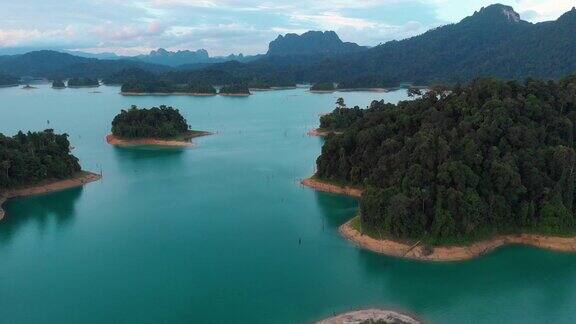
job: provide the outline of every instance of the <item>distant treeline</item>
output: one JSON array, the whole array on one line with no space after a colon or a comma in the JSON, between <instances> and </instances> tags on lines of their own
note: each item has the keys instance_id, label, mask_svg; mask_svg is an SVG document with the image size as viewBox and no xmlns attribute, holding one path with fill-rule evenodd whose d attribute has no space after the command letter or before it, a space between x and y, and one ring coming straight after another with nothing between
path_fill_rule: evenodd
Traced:
<instances>
[{"instance_id":1,"label":"distant treeline","mask_svg":"<svg viewBox=\"0 0 576 324\"><path fill-rule=\"evenodd\" d=\"M177 93L204 94L216 94L216 89L212 86L208 84L173 84L162 81L146 81L140 82L136 81L134 82L129 82L122 85L121 91L124 93Z\"/></svg>"},{"instance_id":2,"label":"distant treeline","mask_svg":"<svg viewBox=\"0 0 576 324\"><path fill-rule=\"evenodd\" d=\"M10 75L0 73L0 86L5 86L18 85L20 81L19 79Z\"/></svg>"},{"instance_id":3,"label":"distant treeline","mask_svg":"<svg viewBox=\"0 0 576 324\"><path fill-rule=\"evenodd\" d=\"M112 122L112 134L120 138L130 139L145 138L154 138L165 139L178 137L187 134L190 128L185 119L178 110L173 108L162 105L163 106L146 109L140 109L134 106L127 110L122 110L120 114L116 116Z\"/></svg>"},{"instance_id":4,"label":"distant treeline","mask_svg":"<svg viewBox=\"0 0 576 324\"><path fill-rule=\"evenodd\" d=\"M68 80L68 87L96 87L100 85L99 81L96 79L81 77L77 77L79 78L72 78Z\"/></svg>"},{"instance_id":5,"label":"distant treeline","mask_svg":"<svg viewBox=\"0 0 576 324\"><path fill-rule=\"evenodd\" d=\"M514 81L506 82L493 79L479 79L467 85L450 88L434 88L417 99L396 104L374 101L368 109L340 108L321 118L321 128L342 131L341 135L328 136L317 161L317 178L365 187L360 209L361 223L366 232L398 239L422 240L432 244L460 242L500 233L533 232L551 234L572 233L576 228L574 212L576 157L574 140L576 120L576 75L557 82L530 79L523 83Z\"/></svg>"},{"instance_id":6,"label":"distant treeline","mask_svg":"<svg viewBox=\"0 0 576 324\"><path fill-rule=\"evenodd\" d=\"M20 132L12 137L8 137L0 133L0 188L8 188L33 184L44 180L53 179L62 179L70 177L81 170L77 158L70 153L70 145L67 134L56 134L50 129L40 132L30 132L26 133Z\"/></svg>"}]
</instances>

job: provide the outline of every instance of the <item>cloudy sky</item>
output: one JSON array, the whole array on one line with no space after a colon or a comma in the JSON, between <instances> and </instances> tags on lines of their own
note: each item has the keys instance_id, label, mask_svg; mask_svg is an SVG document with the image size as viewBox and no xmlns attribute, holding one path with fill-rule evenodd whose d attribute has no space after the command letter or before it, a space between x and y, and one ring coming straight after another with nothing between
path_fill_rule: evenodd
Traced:
<instances>
[{"instance_id":1,"label":"cloudy sky","mask_svg":"<svg viewBox=\"0 0 576 324\"><path fill-rule=\"evenodd\" d=\"M222 55L241 52L245 54L265 53L268 43L278 35L290 32L300 33L310 30L336 30L343 40L356 42L362 45L374 45L394 39L401 39L421 33L433 27L457 21L494 2L482 0L280 0L268 1L246 0L60 0L56 1L40 0L2 0L0 4L0 48L12 48L17 47L78 49L91 52L112 52L129 55L142 53L161 47L174 50L206 48L212 55ZM555 19L575 5L574 0L503 0L499 1L514 7L525 20L536 22Z\"/></svg>"}]
</instances>

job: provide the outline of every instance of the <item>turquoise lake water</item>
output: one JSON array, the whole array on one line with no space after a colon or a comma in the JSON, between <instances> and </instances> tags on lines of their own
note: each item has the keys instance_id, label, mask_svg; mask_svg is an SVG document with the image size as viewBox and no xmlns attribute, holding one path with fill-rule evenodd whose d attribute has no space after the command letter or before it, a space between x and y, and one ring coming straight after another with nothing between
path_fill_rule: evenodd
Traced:
<instances>
[{"instance_id":1,"label":"turquoise lake water","mask_svg":"<svg viewBox=\"0 0 576 324\"><path fill-rule=\"evenodd\" d=\"M313 174L322 139L306 136L306 131L317 126L319 114L331 111L338 96L343 96L348 105L366 106L373 98L395 102L405 98L406 92L311 94L302 89L256 93L248 98L218 97L122 97L117 86L92 89L52 90L45 84L29 92L18 88L0 89L0 132L11 135L20 130L41 130L49 127L68 134L84 169L103 173L103 180L84 187L7 203L7 217L0 222L0 323L307 323L338 313L364 307L384 307L412 312L430 323L576 323L576 256L524 247L507 247L485 257L468 262L439 264L409 261L382 256L356 248L338 236L338 226L356 214L357 202L350 198L314 192L299 185L299 180ZM196 139L196 148L180 150L151 148L121 149L109 146L104 139L114 115L133 104L147 107L163 104L178 107L194 129L219 132L213 136Z\"/></svg>"}]
</instances>

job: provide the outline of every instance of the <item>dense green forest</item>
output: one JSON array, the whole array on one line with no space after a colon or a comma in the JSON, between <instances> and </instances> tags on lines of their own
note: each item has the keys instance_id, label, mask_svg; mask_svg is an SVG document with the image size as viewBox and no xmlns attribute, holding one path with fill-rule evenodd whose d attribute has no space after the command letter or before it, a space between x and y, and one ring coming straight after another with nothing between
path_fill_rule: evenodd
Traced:
<instances>
[{"instance_id":1,"label":"dense green forest","mask_svg":"<svg viewBox=\"0 0 576 324\"><path fill-rule=\"evenodd\" d=\"M52 88L56 88L57 89L61 88L65 88L66 86L64 82L62 80L58 79L59 80L54 80L52 83Z\"/></svg>"},{"instance_id":2,"label":"dense green forest","mask_svg":"<svg viewBox=\"0 0 576 324\"><path fill-rule=\"evenodd\" d=\"M313 85L310 89L312 91L333 91L336 89L334 83L330 82L326 82L324 83L318 83Z\"/></svg>"},{"instance_id":3,"label":"dense green forest","mask_svg":"<svg viewBox=\"0 0 576 324\"><path fill-rule=\"evenodd\" d=\"M68 87L98 87L100 84L98 80L96 79L89 78L83 77L80 77L76 78L72 78L68 80Z\"/></svg>"},{"instance_id":4,"label":"dense green forest","mask_svg":"<svg viewBox=\"0 0 576 324\"><path fill-rule=\"evenodd\" d=\"M216 94L216 89L212 86L206 83L184 84L174 84L162 81L137 81L131 82L122 85L121 92L126 93L178 93L201 94Z\"/></svg>"},{"instance_id":5,"label":"dense green forest","mask_svg":"<svg viewBox=\"0 0 576 324\"><path fill-rule=\"evenodd\" d=\"M0 133L0 188L8 188L32 184L45 180L52 179L62 179L70 177L81 170L77 158L70 153L70 145L67 134L56 134L50 129L40 132L30 132L26 133L20 132L16 135L12 137L8 137Z\"/></svg>"},{"instance_id":6,"label":"dense green forest","mask_svg":"<svg viewBox=\"0 0 576 324\"><path fill-rule=\"evenodd\" d=\"M103 78L103 83L107 85L122 85L131 83L153 82L158 80L158 76L151 72L138 68L127 68L112 74L104 79Z\"/></svg>"},{"instance_id":7,"label":"dense green forest","mask_svg":"<svg viewBox=\"0 0 576 324\"><path fill-rule=\"evenodd\" d=\"M0 86L7 86L18 85L20 81L19 80L19 79L10 75L2 74L0 72Z\"/></svg>"},{"instance_id":8,"label":"dense green forest","mask_svg":"<svg viewBox=\"0 0 576 324\"><path fill-rule=\"evenodd\" d=\"M227 85L222 87L219 91L220 94L229 95L249 95L250 93L248 86L245 84L230 84L232 85Z\"/></svg>"},{"instance_id":9,"label":"dense green forest","mask_svg":"<svg viewBox=\"0 0 576 324\"><path fill-rule=\"evenodd\" d=\"M322 128L342 130L342 134L327 137L317 162L317 178L365 187L360 210L362 225L367 232L380 233L396 239L417 239L434 244L461 242L500 233L532 232L558 234L572 233L576 228L574 190L576 158L574 137L576 121L576 75L557 82L529 79L525 82L478 79L467 85L449 89L437 87L415 100L401 102L396 105L375 100L367 110L339 108L329 115L322 117Z\"/></svg>"},{"instance_id":10,"label":"dense green forest","mask_svg":"<svg viewBox=\"0 0 576 324\"><path fill-rule=\"evenodd\" d=\"M371 74L367 74L365 75L360 75L355 77L345 78L338 84L338 88L343 90L350 89L360 89L383 88L389 88L394 87L399 85L394 82L380 76Z\"/></svg>"},{"instance_id":11,"label":"dense green forest","mask_svg":"<svg viewBox=\"0 0 576 324\"><path fill-rule=\"evenodd\" d=\"M112 134L120 138L130 139L141 138L155 138L162 139L175 138L187 134L190 128L185 119L178 110L173 108L162 105L163 106L146 109L140 109L134 106L127 110L123 110L112 120Z\"/></svg>"}]
</instances>

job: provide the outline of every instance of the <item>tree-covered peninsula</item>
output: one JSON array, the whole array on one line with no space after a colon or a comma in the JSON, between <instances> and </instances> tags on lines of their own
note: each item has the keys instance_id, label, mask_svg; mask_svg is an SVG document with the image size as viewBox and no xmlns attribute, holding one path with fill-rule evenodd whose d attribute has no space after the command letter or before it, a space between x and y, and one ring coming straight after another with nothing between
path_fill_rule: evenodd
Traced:
<instances>
[{"instance_id":1,"label":"tree-covered peninsula","mask_svg":"<svg viewBox=\"0 0 576 324\"><path fill-rule=\"evenodd\" d=\"M98 87L100 84L98 80L97 79L82 77L78 77L80 78L72 78L68 80L68 87Z\"/></svg>"},{"instance_id":2,"label":"tree-covered peninsula","mask_svg":"<svg viewBox=\"0 0 576 324\"><path fill-rule=\"evenodd\" d=\"M187 144L191 138L207 135L211 133L200 131L192 131L186 120L177 109L162 105L163 106L147 109L134 106L127 110L123 110L112 120L112 134L108 136L108 142L115 145L157 145L182 146L178 144Z\"/></svg>"},{"instance_id":3,"label":"tree-covered peninsula","mask_svg":"<svg viewBox=\"0 0 576 324\"><path fill-rule=\"evenodd\" d=\"M11 138L0 133L0 189L10 188L34 184L45 180L56 179L66 179L81 171L78 159L70 153L70 145L67 134L56 134L53 130L49 129L42 132L30 132L26 133L20 132Z\"/></svg>"},{"instance_id":4,"label":"tree-covered peninsula","mask_svg":"<svg viewBox=\"0 0 576 324\"><path fill-rule=\"evenodd\" d=\"M219 90L219 94L221 95L230 96L246 96L250 95L250 93L248 85L241 83L243 84L233 84L224 86Z\"/></svg>"},{"instance_id":5,"label":"tree-covered peninsula","mask_svg":"<svg viewBox=\"0 0 576 324\"><path fill-rule=\"evenodd\" d=\"M360 206L360 224L364 233L399 240L420 241L434 245L466 242L498 234L509 234L522 232L559 235L573 233L576 228L574 190L576 159L574 136L576 120L576 75L558 82L531 80L521 83L514 81L506 82L493 79L480 79L464 86L434 89L415 100L394 104L375 102L366 110L339 108L321 119L322 128L343 131L340 135L327 136L317 163L317 178L329 182L359 186L364 188Z\"/></svg>"}]
</instances>

